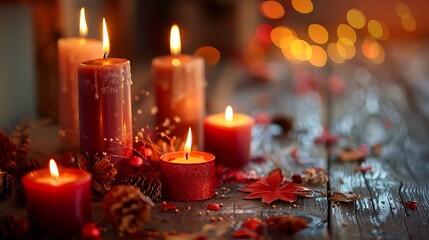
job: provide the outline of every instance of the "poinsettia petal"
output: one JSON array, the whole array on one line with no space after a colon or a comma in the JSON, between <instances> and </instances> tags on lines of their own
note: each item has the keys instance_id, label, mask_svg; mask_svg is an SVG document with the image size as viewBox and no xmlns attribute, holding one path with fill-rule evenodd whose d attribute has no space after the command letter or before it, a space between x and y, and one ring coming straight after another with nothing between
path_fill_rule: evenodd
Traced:
<instances>
[{"instance_id":1,"label":"poinsettia petal","mask_svg":"<svg viewBox=\"0 0 429 240\"><path fill-rule=\"evenodd\" d=\"M278 198L284 201L291 202L297 201L296 200L296 195L293 193L282 193L284 194L279 194Z\"/></svg>"},{"instance_id":2,"label":"poinsettia petal","mask_svg":"<svg viewBox=\"0 0 429 240\"><path fill-rule=\"evenodd\" d=\"M262 195L262 202L269 204L277 200L278 200L278 198L277 194L270 192L272 193L269 193Z\"/></svg>"},{"instance_id":3,"label":"poinsettia petal","mask_svg":"<svg viewBox=\"0 0 429 240\"><path fill-rule=\"evenodd\" d=\"M265 195L271 194L271 192L267 191L265 192L256 192L248 194L245 198L246 199L252 199L261 198Z\"/></svg>"},{"instance_id":4,"label":"poinsettia petal","mask_svg":"<svg viewBox=\"0 0 429 240\"><path fill-rule=\"evenodd\" d=\"M283 175L281 169L278 168L269 173L269 174L266 179L266 181L269 187L273 190L277 189L279 187L283 180Z\"/></svg>"},{"instance_id":5,"label":"poinsettia petal","mask_svg":"<svg viewBox=\"0 0 429 240\"><path fill-rule=\"evenodd\" d=\"M249 192L266 191L271 191L271 190L266 184L262 183L255 183L251 184L246 187L239 189L239 191L244 192Z\"/></svg>"}]
</instances>

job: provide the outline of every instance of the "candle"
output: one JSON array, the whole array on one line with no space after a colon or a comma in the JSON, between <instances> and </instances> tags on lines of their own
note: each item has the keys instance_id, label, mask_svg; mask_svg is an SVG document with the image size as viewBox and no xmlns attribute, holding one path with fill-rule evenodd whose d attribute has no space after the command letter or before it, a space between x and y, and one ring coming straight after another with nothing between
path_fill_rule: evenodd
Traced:
<instances>
[{"instance_id":1,"label":"candle","mask_svg":"<svg viewBox=\"0 0 429 240\"><path fill-rule=\"evenodd\" d=\"M104 18L103 21L103 50L105 58L92 60L82 63L78 67L79 108L80 116L80 148L82 153L88 153L91 157L98 153L108 153L118 172L117 179L121 179L133 170L129 167L128 160L132 154L131 90L130 90L132 82L131 77L129 60L116 58L106 58L109 51L108 35Z\"/></svg>"},{"instance_id":2,"label":"candle","mask_svg":"<svg viewBox=\"0 0 429 240\"><path fill-rule=\"evenodd\" d=\"M63 168L59 171L54 161L50 159L50 169L42 169L30 172L23 176L22 181L25 190L27 214L29 229L32 235L39 237L70 239L74 237L79 237L80 231L84 224L91 221L91 187L90 183L91 175L81 169Z\"/></svg>"},{"instance_id":3,"label":"candle","mask_svg":"<svg viewBox=\"0 0 429 240\"><path fill-rule=\"evenodd\" d=\"M194 130L194 144L200 149L202 148L203 134L203 122L205 114L205 91L206 83L204 73L204 62L202 58L181 54L180 35L177 25L174 25L171 30L170 43L171 51L171 55L154 58L152 62L152 75L155 82L155 100L158 108L157 117L157 126L165 127L170 131L172 136L185 136L188 126Z\"/></svg>"},{"instance_id":4,"label":"candle","mask_svg":"<svg viewBox=\"0 0 429 240\"><path fill-rule=\"evenodd\" d=\"M84 8L82 8L80 14L80 38L62 38L58 40L57 48L58 52L59 93L59 117L60 129L66 134L61 139L61 147L67 149L78 149L79 145L79 122L78 99L77 66L81 62L97 58L102 50L102 42L98 40L85 38L88 31L86 24Z\"/></svg>"},{"instance_id":5,"label":"candle","mask_svg":"<svg viewBox=\"0 0 429 240\"><path fill-rule=\"evenodd\" d=\"M254 121L252 117L242 114L234 114L232 109L229 105L225 110L225 114L218 114L207 117L204 122L205 138L205 146L204 150L212 153L216 156L217 164L221 164L228 167L240 168L245 166L249 163L250 157L251 131Z\"/></svg>"},{"instance_id":6,"label":"candle","mask_svg":"<svg viewBox=\"0 0 429 240\"><path fill-rule=\"evenodd\" d=\"M162 191L162 196L167 199L175 201L197 201L212 198L215 194L215 156L207 152L191 151L192 141L192 134L189 127L188 137L185 146L184 151L167 153L161 156L160 167Z\"/></svg>"}]
</instances>

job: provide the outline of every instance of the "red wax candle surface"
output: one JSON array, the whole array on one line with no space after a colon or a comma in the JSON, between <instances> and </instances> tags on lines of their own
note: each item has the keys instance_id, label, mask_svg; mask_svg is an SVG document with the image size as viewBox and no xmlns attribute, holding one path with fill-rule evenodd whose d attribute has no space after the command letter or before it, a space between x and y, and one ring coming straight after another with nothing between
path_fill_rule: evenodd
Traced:
<instances>
[{"instance_id":1,"label":"red wax candle surface","mask_svg":"<svg viewBox=\"0 0 429 240\"><path fill-rule=\"evenodd\" d=\"M203 200L211 198L215 195L215 156L209 153L196 151L192 151L189 155L189 159L186 161L184 152L177 152L167 153L161 156L160 167L161 174L162 194L163 197L169 200L178 201L194 201Z\"/></svg>"},{"instance_id":2,"label":"red wax candle surface","mask_svg":"<svg viewBox=\"0 0 429 240\"><path fill-rule=\"evenodd\" d=\"M221 164L228 167L240 168L245 166L249 163L250 157L251 131L254 121L252 117L242 114L233 114L233 120L229 121L225 120L225 113L210 116L205 119L204 126L204 139L204 151L212 153L216 156L216 164Z\"/></svg>"},{"instance_id":3,"label":"red wax candle surface","mask_svg":"<svg viewBox=\"0 0 429 240\"><path fill-rule=\"evenodd\" d=\"M77 65L82 62L97 58L99 57L102 50L102 42L98 40L77 37L75 38L63 38L58 40L58 53L59 87L59 117L60 129L66 131L66 136L61 139L61 144L64 149L78 149L79 145L79 125L78 90Z\"/></svg>"},{"instance_id":4,"label":"red wax candle surface","mask_svg":"<svg viewBox=\"0 0 429 240\"><path fill-rule=\"evenodd\" d=\"M152 62L152 75L155 82L155 98L158 109L157 118L157 126L162 127L167 118L175 127L172 132L173 136L185 136L190 126L193 130L193 134L194 144L200 149L202 148L203 134L203 124L205 113L205 91L206 83L204 73L204 62L202 58L185 55L181 55L173 56L170 55L154 58Z\"/></svg>"},{"instance_id":5,"label":"red wax candle surface","mask_svg":"<svg viewBox=\"0 0 429 240\"><path fill-rule=\"evenodd\" d=\"M100 154L104 152L117 156L112 159L118 171L117 179L122 178L132 171L128 164L128 159L132 153L132 124L131 93L130 89L131 83L130 63L127 59L111 58L92 60L82 63L78 67L79 99L80 121L80 147L82 153L87 153L91 156L97 153Z\"/></svg>"},{"instance_id":6,"label":"red wax candle surface","mask_svg":"<svg viewBox=\"0 0 429 240\"><path fill-rule=\"evenodd\" d=\"M69 239L75 237L79 237L80 231L84 224L91 221L91 191L90 184L91 178L88 173L79 169L74 169L64 168L60 170L60 176L56 179L51 176L49 169L42 169L31 172L23 176L22 181L25 190L28 222L30 231L33 236L64 239Z\"/></svg>"}]
</instances>

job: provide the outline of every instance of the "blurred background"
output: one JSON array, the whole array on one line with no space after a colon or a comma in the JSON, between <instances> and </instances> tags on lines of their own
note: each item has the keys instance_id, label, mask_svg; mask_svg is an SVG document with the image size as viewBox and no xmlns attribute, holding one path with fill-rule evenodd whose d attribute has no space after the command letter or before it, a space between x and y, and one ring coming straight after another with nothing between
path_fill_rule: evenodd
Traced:
<instances>
[{"instance_id":1,"label":"blurred background","mask_svg":"<svg viewBox=\"0 0 429 240\"><path fill-rule=\"evenodd\" d=\"M169 54L169 34L171 25L177 23L181 31L183 53L202 56L206 59L207 97L207 108L209 113L222 111L228 102L233 102L241 112L250 112L258 109L275 113L283 110L270 108L273 102L281 101L282 89L292 88L299 94L311 91L319 92L326 87L334 94L349 94L348 87L380 85L381 93L400 109L416 113L417 122L428 130L429 108L429 1L425 0L351 0L347 1L333 0L318 1L312 0L163 0L156 1L116 0L0 0L0 128L13 126L24 115L55 118L58 112L57 59L56 45L59 38L78 36L79 8L85 7L90 37L101 39L101 20L105 16L110 35L111 49L110 56L130 59L132 67L133 94L138 95L143 88L151 92L150 64L153 57ZM254 93L251 97L241 95L239 89L249 89ZM149 98L143 105L149 108L152 103Z\"/></svg>"}]
</instances>

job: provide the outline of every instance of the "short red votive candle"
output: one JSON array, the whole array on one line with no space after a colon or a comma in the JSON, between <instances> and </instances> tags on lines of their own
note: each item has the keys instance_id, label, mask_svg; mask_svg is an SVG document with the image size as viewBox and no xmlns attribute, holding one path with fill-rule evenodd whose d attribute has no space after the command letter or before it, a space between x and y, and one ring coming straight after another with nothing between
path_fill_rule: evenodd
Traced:
<instances>
[{"instance_id":1,"label":"short red votive candle","mask_svg":"<svg viewBox=\"0 0 429 240\"><path fill-rule=\"evenodd\" d=\"M41 237L67 239L79 237L80 231L84 224L91 221L91 184L90 186L91 177L89 173L79 169L65 168L57 169L58 176L52 175L50 169L42 169L30 172L23 176L22 181L24 187L26 198L27 215L30 233L36 237Z\"/></svg>"},{"instance_id":2,"label":"short red votive candle","mask_svg":"<svg viewBox=\"0 0 429 240\"><path fill-rule=\"evenodd\" d=\"M194 201L203 200L211 198L215 195L215 156L209 153L197 151L190 151L190 146L188 149L185 145L185 151L181 152L174 152L163 154L161 157L160 166L161 176L162 194L163 198L175 201Z\"/></svg>"},{"instance_id":3,"label":"short red votive candle","mask_svg":"<svg viewBox=\"0 0 429 240\"><path fill-rule=\"evenodd\" d=\"M216 156L216 163L229 167L238 168L244 167L250 162L251 131L254 123L253 118L247 115L233 113L232 109L229 105L224 113L213 115L206 118L204 124L204 151L212 153Z\"/></svg>"}]
</instances>

